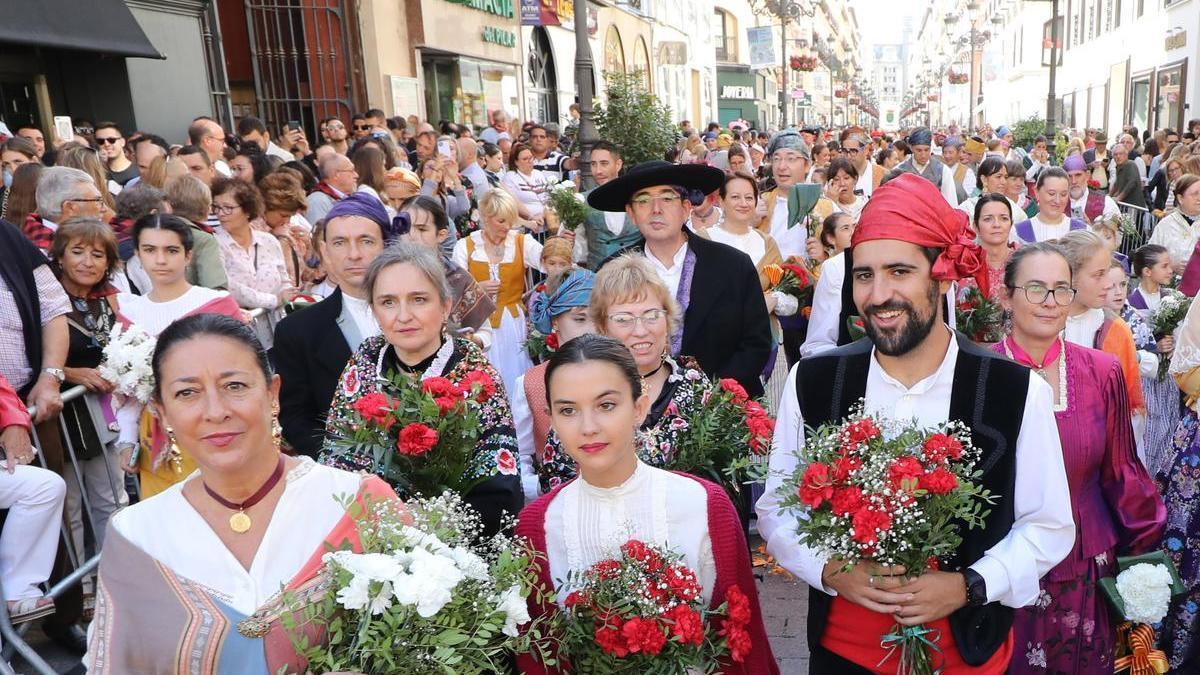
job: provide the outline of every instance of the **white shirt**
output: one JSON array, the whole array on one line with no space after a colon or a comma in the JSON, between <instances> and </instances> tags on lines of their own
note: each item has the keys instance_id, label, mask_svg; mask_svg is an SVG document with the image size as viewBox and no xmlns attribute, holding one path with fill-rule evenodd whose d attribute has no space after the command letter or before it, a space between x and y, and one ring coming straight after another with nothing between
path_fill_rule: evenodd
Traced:
<instances>
[{"instance_id":1,"label":"white shirt","mask_svg":"<svg viewBox=\"0 0 1200 675\"><path fill-rule=\"evenodd\" d=\"M344 292L342 294L343 305L355 323L359 334L364 340L381 334L381 329L366 299L358 299Z\"/></svg>"},{"instance_id":2,"label":"white shirt","mask_svg":"<svg viewBox=\"0 0 1200 675\"><path fill-rule=\"evenodd\" d=\"M697 574L705 604L711 599L716 573L707 519L707 493L700 483L692 479L646 465L639 460L633 474L624 484L611 488L598 488L588 483L581 477L565 486L547 508L545 520L546 550L551 578L557 587L566 580L568 572L580 572L600 561L618 555L620 546L631 538L665 547L683 556L682 562ZM559 593L559 602L564 601L569 588Z\"/></svg>"},{"instance_id":3,"label":"white shirt","mask_svg":"<svg viewBox=\"0 0 1200 675\"><path fill-rule=\"evenodd\" d=\"M941 177L940 183L937 187L949 205L953 207L958 205L957 191L954 186L953 171L943 165L943 169ZM918 165L914 158L912 162L912 166L920 175L929 166L929 162L924 165Z\"/></svg>"},{"instance_id":4,"label":"white shirt","mask_svg":"<svg viewBox=\"0 0 1200 675\"><path fill-rule=\"evenodd\" d=\"M1103 323L1104 319L1104 310L1097 308L1087 310L1080 314L1073 316L1068 316L1063 335L1066 340L1078 345L1089 348L1094 348L1095 335Z\"/></svg>"},{"instance_id":5,"label":"white shirt","mask_svg":"<svg viewBox=\"0 0 1200 675\"><path fill-rule=\"evenodd\" d=\"M522 374L516 380L513 389L509 394L519 453L519 472L526 505L540 497L540 483L534 463L535 443L532 412L527 397L524 385L526 374Z\"/></svg>"},{"instance_id":6,"label":"white shirt","mask_svg":"<svg viewBox=\"0 0 1200 675\"><path fill-rule=\"evenodd\" d=\"M523 237L523 254L524 264L526 268L541 270L540 262L542 249L542 245L529 234L521 234L514 230L510 230L506 238L503 258L500 264L511 263L515 259L516 240L518 236ZM485 247L482 231L476 230L468 236L474 240L474 252L470 259L490 265L490 278L494 280L499 278L499 265L490 263ZM469 270L469 263L467 253L466 238L461 238L455 244L452 261L465 270Z\"/></svg>"},{"instance_id":7,"label":"white shirt","mask_svg":"<svg viewBox=\"0 0 1200 675\"><path fill-rule=\"evenodd\" d=\"M1162 219L1154 228L1148 243L1161 245L1167 248L1172 258L1172 263L1178 267L1186 264L1191 258L1200 235L1200 219L1196 220L1192 225L1188 225L1181 212L1173 211Z\"/></svg>"},{"instance_id":8,"label":"white shirt","mask_svg":"<svg viewBox=\"0 0 1200 675\"><path fill-rule=\"evenodd\" d=\"M766 241L758 231L751 229L742 234L734 234L717 225L706 230L711 240L728 245L739 250L748 255L753 265L758 266L766 251Z\"/></svg>"},{"instance_id":9,"label":"white shirt","mask_svg":"<svg viewBox=\"0 0 1200 675\"><path fill-rule=\"evenodd\" d=\"M249 615L264 604L298 573L346 512L336 498L356 495L362 479L360 475L314 463L310 458L302 457L298 465L287 473L285 487L249 569L242 566L203 518L182 494L183 485L199 477L198 471L153 498L125 508L112 517L112 526L133 544L177 574L201 585L239 612Z\"/></svg>"},{"instance_id":10,"label":"white shirt","mask_svg":"<svg viewBox=\"0 0 1200 675\"><path fill-rule=\"evenodd\" d=\"M211 164L216 172L223 177L228 178L232 177L232 171L226 162L220 158Z\"/></svg>"},{"instance_id":11,"label":"white shirt","mask_svg":"<svg viewBox=\"0 0 1200 675\"><path fill-rule=\"evenodd\" d=\"M1163 293L1161 288L1155 292L1148 291L1139 284L1137 288L1140 292L1142 298L1147 306L1146 315L1151 314L1156 311L1161 303Z\"/></svg>"},{"instance_id":12,"label":"white shirt","mask_svg":"<svg viewBox=\"0 0 1200 675\"><path fill-rule=\"evenodd\" d=\"M654 255L647 248L644 255L654 270L664 282L670 291L672 299L678 297L678 293L683 267L689 245L685 241L674 254L671 266L667 267Z\"/></svg>"},{"instance_id":13,"label":"white shirt","mask_svg":"<svg viewBox=\"0 0 1200 675\"><path fill-rule=\"evenodd\" d=\"M1036 215L1029 219L1032 227L1036 242L1042 242L1061 238L1069 232L1071 227L1071 221L1070 217L1064 214L1060 223L1056 225L1051 225L1041 220L1040 215ZM1013 231L1017 230L1014 223Z\"/></svg>"},{"instance_id":14,"label":"white shirt","mask_svg":"<svg viewBox=\"0 0 1200 675\"><path fill-rule=\"evenodd\" d=\"M842 290L845 272L845 257L843 253L838 253L824 262L814 289L812 309L809 320L807 336L800 349L801 357L809 357L837 347L839 328L838 324L842 305Z\"/></svg>"},{"instance_id":15,"label":"white shirt","mask_svg":"<svg viewBox=\"0 0 1200 675\"><path fill-rule=\"evenodd\" d=\"M770 223L770 234L779 248L780 254L785 260L791 257L804 257L806 253L806 245L808 233L807 228L799 225L789 228L788 223L789 212L787 200L787 193L785 190L776 201Z\"/></svg>"},{"instance_id":16,"label":"white shirt","mask_svg":"<svg viewBox=\"0 0 1200 675\"><path fill-rule=\"evenodd\" d=\"M1015 608L1029 605L1038 598L1040 578L1068 555L1076 539L1069 490L1055 418L1052 411L1053 397L1049 384L1039 378L1030 377L1020 432L1015 446L1014 522L1007 535L970 566L986 580L987 600ZM814 587L835 595L821 580L826 556L799 542L796 514L780 508L782 478L792 476L799 464L804 445L804 421L795 394L788 393L781 401L770 461L770 471L764 493L756 505L759 531L767 542L767 549L780 565ZM942 363L932 375L908 388L887 374L872 352L866 385L866 412L872 416L902 420L914 419L921 425L931 425L947 421L958 350L957 340L951 339ZM794 367L784 392L794 392L796 371Z\"/></svg>"},{"instance_id":17,"label":"white shirt","mask_svg":"<svg viewBox=\"0 0 1200 675\"><path fill-rule=\"evenodd\" d=\"M863 168L859 169L859 177L855 187L857 190L861 190L862 195L869 197L873 191L873 178L875 165L872 161L868 160Z\"/></svg>"},{"instance_id":18,"label":"white shirt","mask_svg":"<svg viewBox=\"0 0 1200 675\"><path fill-rule=\"evenodd\" d=\"M553 184L552 176L539 170L534 169L528 176L515 170L506 172L502 179L502 183L525 207L531 218L535 218L543 214L548 196L547 192Z\"/></svg>"},{"instance_id":19,"label":"white shirt","mask_svg":"<svg viewBox=\"0 0 1200 675\"><path fill-rule=\"evenodd\" d=\"M279 158L285 162L292 161L296 159L291 152L283 149L272 141L268 141L268 146L265 152L265 154Z\"/></svg>"},{"instance_id":20,"label":"white shirt","mask_svg":"<svg viewBox=\"0 0 1200 675\"><path fill-rule=\"evenodd\" d=\"M1085 210L1088 198L1089 192L1086 188L1078 198L1070 197L1069 209L1072 216L1081 220L1087 220ZM1101 217L1119 216L1120 212L1119 207L1111 197L1104 195L1104 204Z\"/></svg>"}]
</instances>

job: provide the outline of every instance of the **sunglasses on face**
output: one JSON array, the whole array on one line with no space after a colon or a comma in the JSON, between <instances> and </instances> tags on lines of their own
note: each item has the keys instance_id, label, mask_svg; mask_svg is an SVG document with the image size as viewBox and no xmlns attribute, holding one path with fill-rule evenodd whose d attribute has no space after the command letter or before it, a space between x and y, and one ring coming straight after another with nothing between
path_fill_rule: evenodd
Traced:
<instances>
[{"instance_id":1,"label":"sunglasses on face","mask_svg":"<svg viewBox=\"0 0 1200 675\"><path fill-rule=\"evenodd\" d=\"M365 131L371 129L371 125L355 125L352 127L356 130Z\"/></svg>"},{"instance_id":2,"label":"sunglasses on face","mask_svg":"<svg viewBox=\"0 0 1200 675\"><path fill-rule=\"evenodd\" d=\"M96 137L95 139L96 143L103 145L106 144L115 144L122 139L119 137Z\"/></svg>"}]
</instances>

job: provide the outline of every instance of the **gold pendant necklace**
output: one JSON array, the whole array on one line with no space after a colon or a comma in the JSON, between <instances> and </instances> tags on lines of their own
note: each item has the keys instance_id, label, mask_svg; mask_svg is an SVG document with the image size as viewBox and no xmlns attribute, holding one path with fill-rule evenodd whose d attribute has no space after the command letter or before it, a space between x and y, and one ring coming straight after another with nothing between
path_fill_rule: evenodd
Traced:
<instances>
[{"instance_id":1,"label":"gold pendant necklace","mask_svg":"<svg viewBox=\"0 0 1200 675\"><path fill-rule=\"evenodd\" d=\"M257 491L244 501L237 503L226 500L202 482L204 488L208 495L220 504L235 511L229 518L229 526L232 531L238 534L242 534L250 530L253 524L251 518L244 512L259 502L272 490L282 477L285 463L283 455L280 453L276 467L271 475Z\"/></svg>"}]
</instances>

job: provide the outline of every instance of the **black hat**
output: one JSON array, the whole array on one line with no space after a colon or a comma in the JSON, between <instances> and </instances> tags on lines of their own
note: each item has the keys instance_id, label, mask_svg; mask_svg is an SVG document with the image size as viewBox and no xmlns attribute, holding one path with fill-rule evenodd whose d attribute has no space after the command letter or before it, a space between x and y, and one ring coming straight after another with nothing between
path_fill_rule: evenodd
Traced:
<instances>
[{"instance_id":1,"label":"black hat","mask_svg":"<svg viewBox=\"0 0 1200 675\"><path fill-rule=\"evenodd\" d=\"M809 124L801 127L800 131L803 133L807 133L815 135L819 135L821 132L821 126Z\"/></svg>"},{"instance_id":2,"label":"black hat","mask_svg":"<svg viewBox=\"0 0 1200 675\"><path fill-rule=\"evenodd\" d=\"M716 168L698 164L674 164L658 159L637 164L624 175L590 192L587 199L588 205L598 210L612 212L623 212L634 195L641 190L658 185L678 186L691 190L697 190L707 195L719 189L725 181L725 172Z\"/></svg>"}]
</instances>

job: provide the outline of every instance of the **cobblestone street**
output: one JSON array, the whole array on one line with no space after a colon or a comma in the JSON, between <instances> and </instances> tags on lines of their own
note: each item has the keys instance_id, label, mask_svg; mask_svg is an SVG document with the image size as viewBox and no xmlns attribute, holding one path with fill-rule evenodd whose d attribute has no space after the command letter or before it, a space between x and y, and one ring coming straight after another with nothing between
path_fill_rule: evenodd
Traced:
<instances>
[{"instance_id":1,"label":"cobblestone street","mask_svg":"<svg viewBox=\"0 0 1200 675\"><path fill-rule=\"evenodd\" d=\"M774 654L779 663L782 675L804 675L809 672L809 656L805 630L807 606L807 587L789 575L765 574L758 584L765 626L769 636ZM766 568L758 567L756 575Z\"/></svg>"}]
</instances>

